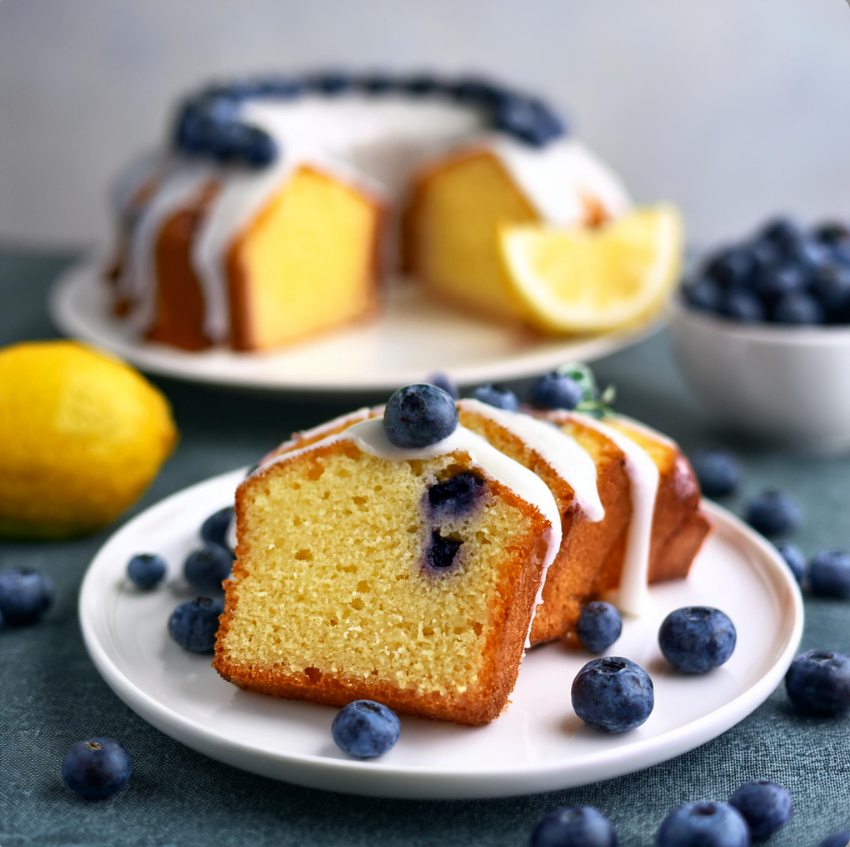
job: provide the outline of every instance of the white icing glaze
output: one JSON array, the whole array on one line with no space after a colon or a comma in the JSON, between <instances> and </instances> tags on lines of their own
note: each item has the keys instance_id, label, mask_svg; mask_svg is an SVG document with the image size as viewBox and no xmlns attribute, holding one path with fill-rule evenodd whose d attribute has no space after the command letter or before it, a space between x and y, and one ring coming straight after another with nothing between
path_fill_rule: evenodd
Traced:
<instances>
[{"instance_id":1,"label":"white icing glaze","mask_svg":"<svg viewBox=\"0 0 850 847\"><path fill-rule=\"evenodd\" d=\"M502 410L473 399L463 399L458 402L459 408L473 412L494 421L515 435L541 456L546 463L573 488L578 505L589 520L596 522L604 518L605 512L598 492L596 466L591 456L570 436L554 425L521 412Z\"/></svg>"},{"instance_id":2,"label":"white icing glaze","mask_svg":"<svg viewBox=\"0 0 850 847\"><path fill-rule=\"evenodd\" d=\"M249 100L240 108L240 119L266 130L277 142L282 153L274 165L260 170L193 163L174 156L168 177L162 181L144 215L146 225L137 227L131 237L132 267L123 283L134 302L154 289L152 255L161 222L191 199L201 172L218 181L221 188L208 207L192 245L192 263L203 291L205 304L204 333L214 342L226 341L230 330L225 261L228 250L295 170L307 165L379 198L387 194L396 200L403 194L413 171L439 153L470 147L492 151L499 158L543 220L558 225L581 223L586 212L582 199L591 196L612 216L618 215L630 206L629 198L616 176L573 138L560 139L538 149L505 135L487 131L485 115L471 106L440 97L416 98L398 94L376 97L358 92L332 97L311 95L292 100ZM137 319L141 327L150 322L154 295L149 294Z\"/></svg>"},{"instance_id":3,"label":"white icing glaze","mask_svg":"<svg viewBox=\"0 0 850 847\"><path fill-rule=\"evenodd\" d=\"M151 199L145 206L132 233L128 261L119 281L119 291L136 305L133 315L134 323L141 328L147 328L153 318L156 292L154 260L156 244L161 228L167 219L189 204L198 193L215 175L215 169L206 163L188 162L175 162L168 169Z\"/></svg>"},{"instance_id":4,"label":"white icing glaze","mask_svg":"<svg viewBox=\"0 0 850 847\"><path fill-rule=\"evenodd\" d=\"M556 140L541 148L531 147L510 136L496 133L488 133L467 143L470 148L488 150L498 157L542 220L554 226L569 226L584 223L587 211L585 201L591 199L598 202L609 217L619 217L632 205L629 196L620 179L581 143L571 137Z\"/></svg>"},{"instance_id":5,"label":"white icing glaze","mask_svg":"<svg viewBox=\"0 0 850 847\"><path fill-rule=\"evenodd\" d=\"M541 602L547 573L560 547L562 536L561 521L556 502L549 489L538 476L494 447L482 437L460 425L445 439L423 448L400 448L392 444L387 438L382 418L371 418L313 444L275 456L253 473L259 474L272 465L337 442L346 440L354 443L364 452L383 459L398 461L433 458L455 452L465 452L486 475L502 483L524 501L537 509L550 524L547 534L547 551L544 559L540 583L533 607L535 612ZM526 647L530 646L531 623L526 640Z\"/></svg>"},{"instance_id":6,"label":"white icing glaze","mask_svg":"<svg viewBox=\"0 0 850 847\"><path fill-rule=\"evenodd\" d=\"M621 577L618 589L611 593L611 599L624 614L639 615L647 608L649 600L648 575L650 548L656 497L659 483L659 472L655 463L646 451L625 434L590 416L574 413L570 416L581 424L593 428L615 443L626 456L626 470L630 478L632 510Z\"/></svg>"}]
</instances>

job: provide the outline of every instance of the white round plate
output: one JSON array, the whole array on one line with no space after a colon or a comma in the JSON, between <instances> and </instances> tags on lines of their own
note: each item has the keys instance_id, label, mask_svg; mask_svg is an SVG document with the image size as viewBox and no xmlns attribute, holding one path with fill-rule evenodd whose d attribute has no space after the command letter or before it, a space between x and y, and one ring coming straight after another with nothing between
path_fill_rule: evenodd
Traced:
<instances>
[{"instance_id":1,"label":"white round plate","mask_svg":"<svg viewBox=\"0 0 850 847\"><path fill-rule=\"evenodd\" d=\"M644 768L690 750L726 731L758 707L778 685L792 660L802 632L803 615L801 595L786 565L773 547L728 512L709 502L702 504L716 530L700 554L689 579L652 587L652 610L640 619L626 619L621 638L608 653L635 659L650 673L655 685L655 709L643 727L617 736L592 731L577 718L570 705L571 681L590 656L555 643L531 650L525 659L507 712L487 727L473 728L403 716L401 737L395 748L382 758L367 763L348 759L334 746L329 729L336 710L316 704L287 701L241 690L219 678L206 656L184 652L167 634L166 623L175 604L193 595L179 576L185 555L200 542L197 529L207 515L230 502L243 471L215 477L172 496L144 512L118 531L97 554L84 579L79 606L83 635L93 661L109 685L139 715L166 734L211 757L249 771L306 786L375 796L455 799L519 795L588 784ZM728 663L706 676L689 677L673 672L660 655L655 636L662 618L673 609L690 604L709 604L725 610L737 625L739 645ZM134 553L155 551L164 555L170 566L168 585L146 594L133 588L125 577L126 563Z\"/></svg>"},{"instance_id":2,"label":"white round plate","mask_svg":"<svg viewBox=\"0 0 850 847\"><path fill-rule=\"evenodd\" d=\"M208 352L187 352L141 339L129 324L113 316L108 289L102 279L102 262L92 261L68 269L56 282L49 303L53 321L63 333L108 349L146 372L185 380L248 389L330 394L370 391L392 391L402 385L420 381L436 370L448 371L461 386L525 378L573 361L589 362L639 342L661 327L660 318L622 332L570 338L547 338L467 316L428 297L419 286L402 284L388 287L380 316L374 321L352 326L276 353L237 353L219 348Z\"/></svg>"}]
</instances>

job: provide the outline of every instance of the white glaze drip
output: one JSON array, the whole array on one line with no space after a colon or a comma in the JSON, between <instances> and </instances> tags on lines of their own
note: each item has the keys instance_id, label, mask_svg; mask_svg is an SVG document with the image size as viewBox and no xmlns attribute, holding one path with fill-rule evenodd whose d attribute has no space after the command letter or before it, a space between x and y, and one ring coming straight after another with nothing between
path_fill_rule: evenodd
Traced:
<instances>
[{"instance_id":1,"label":"white glaze drip","mask_svg":"<svg viewBox=\"0 0 850 847\"><path fill-rule=\"evenodd\" d=\"M463 399L458 402L458 407L488 418L511 432L541 456L548 465L572 487L578 504L585 516L593 523L604 519L605 511L598 493L596 466L591 456L570 436L554 425L521 412L502 410L473 399Z\"/></svg>"},{"instance_id":2,"label":"white glaze drip","mask_svg":"<svg viewBox=\"0 0 850 847\"><path fill-rule=\"evenodd\" d=\"M128 261L119 281L119 292L136 305L132 316L135 323L140 329L146 329L153 319L156 293L155 270L154 266L156 243L162 227L167 219L189 204L215 175L215 169L208 164L182 161L173 164L167 171L150 201L145 206L132 234Z\"/></svg>"},{"instance_id":3,"label":"white glaze drip","mask_svg":"<svg viewBox=\"0 0 850 847\"><path fill-rule=\"evenodd\" d=\"M571 414L578 423L595 429L611 441L626 455L626 470L630 479L632 510L619 588L610 594L612 602L624 613L638 616L647 608L649 601L648 575L650 550L656 497L659 483L659 472L655 463L646 451L625 434L587 415Z\"/></svg>"},{"instance_id":4,"label":"white glaze drip","mask_svg":"<svg viewBox=\"0 0 850 847\"><path fill-rule=\"evenodd\" d=\"M555 500L549 489L538 476L494 447L482 437L459 425L450 436L434 444L421 448L398 448L387 439L382 417L363 421L313 444L275 456L253 473L259 474L272 465L340 441L351 441L364 452L382 459L398 461L433 458L455 452L465 452L486 475L500 482L531 506L535 507L550 524L547 534L547 551L544 559L540 583L533 607L535 613L542 600L546 575L559 550L562 538L561 520ZM530 646L532 615L526 640L526 648Z\"/></svg>"}]
</instances>

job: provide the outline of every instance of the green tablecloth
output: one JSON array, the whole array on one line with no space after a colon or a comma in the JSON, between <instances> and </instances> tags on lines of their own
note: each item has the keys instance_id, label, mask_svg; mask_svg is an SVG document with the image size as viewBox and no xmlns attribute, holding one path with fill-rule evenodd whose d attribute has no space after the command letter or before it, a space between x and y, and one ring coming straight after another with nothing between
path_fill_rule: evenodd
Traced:
<instances>
[{"instance_id":1,"label":"green tablecloth","mask_svg":"<svg viewBox=\"0 0 850 847\"><path fill-rule=\"evenodd\" d=\"M766 776L787 786L795 795L797 817L771 844L808 847L833 830L850 825L850 722L797 718L780 689L750 717L723 736L686 755L637 774L579 789L507 800L436 802L395 801L337 795L271 781L224 766L176 743L136 717L103 683L84 650L76 612L77 591L88 562L108 535L60 543L0 543L0 568L21 565L44 569L56 583L57 602L40 626L0 632L0 843L2 847L95 845L251 847L333 845L441 845L525 845L537 819L562 804L582 803L597 806L616 823L624 847L652 844L656 828L670 808L687 800L724 799L744 780ZM337 406L236 396L174 382L158 381L171 399L182 437L176 453L134 512L196 481L251 462L295 428L313 424L343 410ZM808 459L768 454L741 446L746 472L745 495L773 485L794 492L805 508L805 522L797 540L807 554L823 546L850 546L850 459ZM664 335L597 364L601 380L619 386L618 408L668 432L688 451L717 437L692 403L675 370ZM49 283L70 259L7 251L0 254L0 344L54 336L44 305ZM129 787L111 802L86 805L65 788L60 775L61 759L73 742L94 735L117 736L132 753L136 769ZM850 604L808 599L804 647L850 651Z\"/></svg>"}]
</instances>

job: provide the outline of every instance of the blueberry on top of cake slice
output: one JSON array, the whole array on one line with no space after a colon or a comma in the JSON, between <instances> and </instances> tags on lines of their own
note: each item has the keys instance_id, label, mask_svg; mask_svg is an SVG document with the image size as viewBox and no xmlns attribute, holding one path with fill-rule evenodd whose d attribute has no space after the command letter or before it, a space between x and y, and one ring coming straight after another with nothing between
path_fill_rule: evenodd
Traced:
<instances>
[{"instance_id":1,"label":"blueberry on top of cake slice","mask_svg":"<svg viewBox=\"0 0 850 847\"><path fill-rule=\"evenodd\" d=\"M435 429L432 442L401 448L391 440L383 417L365 417L344 428L329 426L322 438L276 454L241 484L236 494L237 560L226 588L226 609L218 636L214 666L227 679L242 687L282 697L340 705L359 699L373 699L399 712L471 724L485 723L499 716L514 685L545 573L560 548L561 524L553 495L539 477L460 424Z\"/></svg>"}]
</instances>

